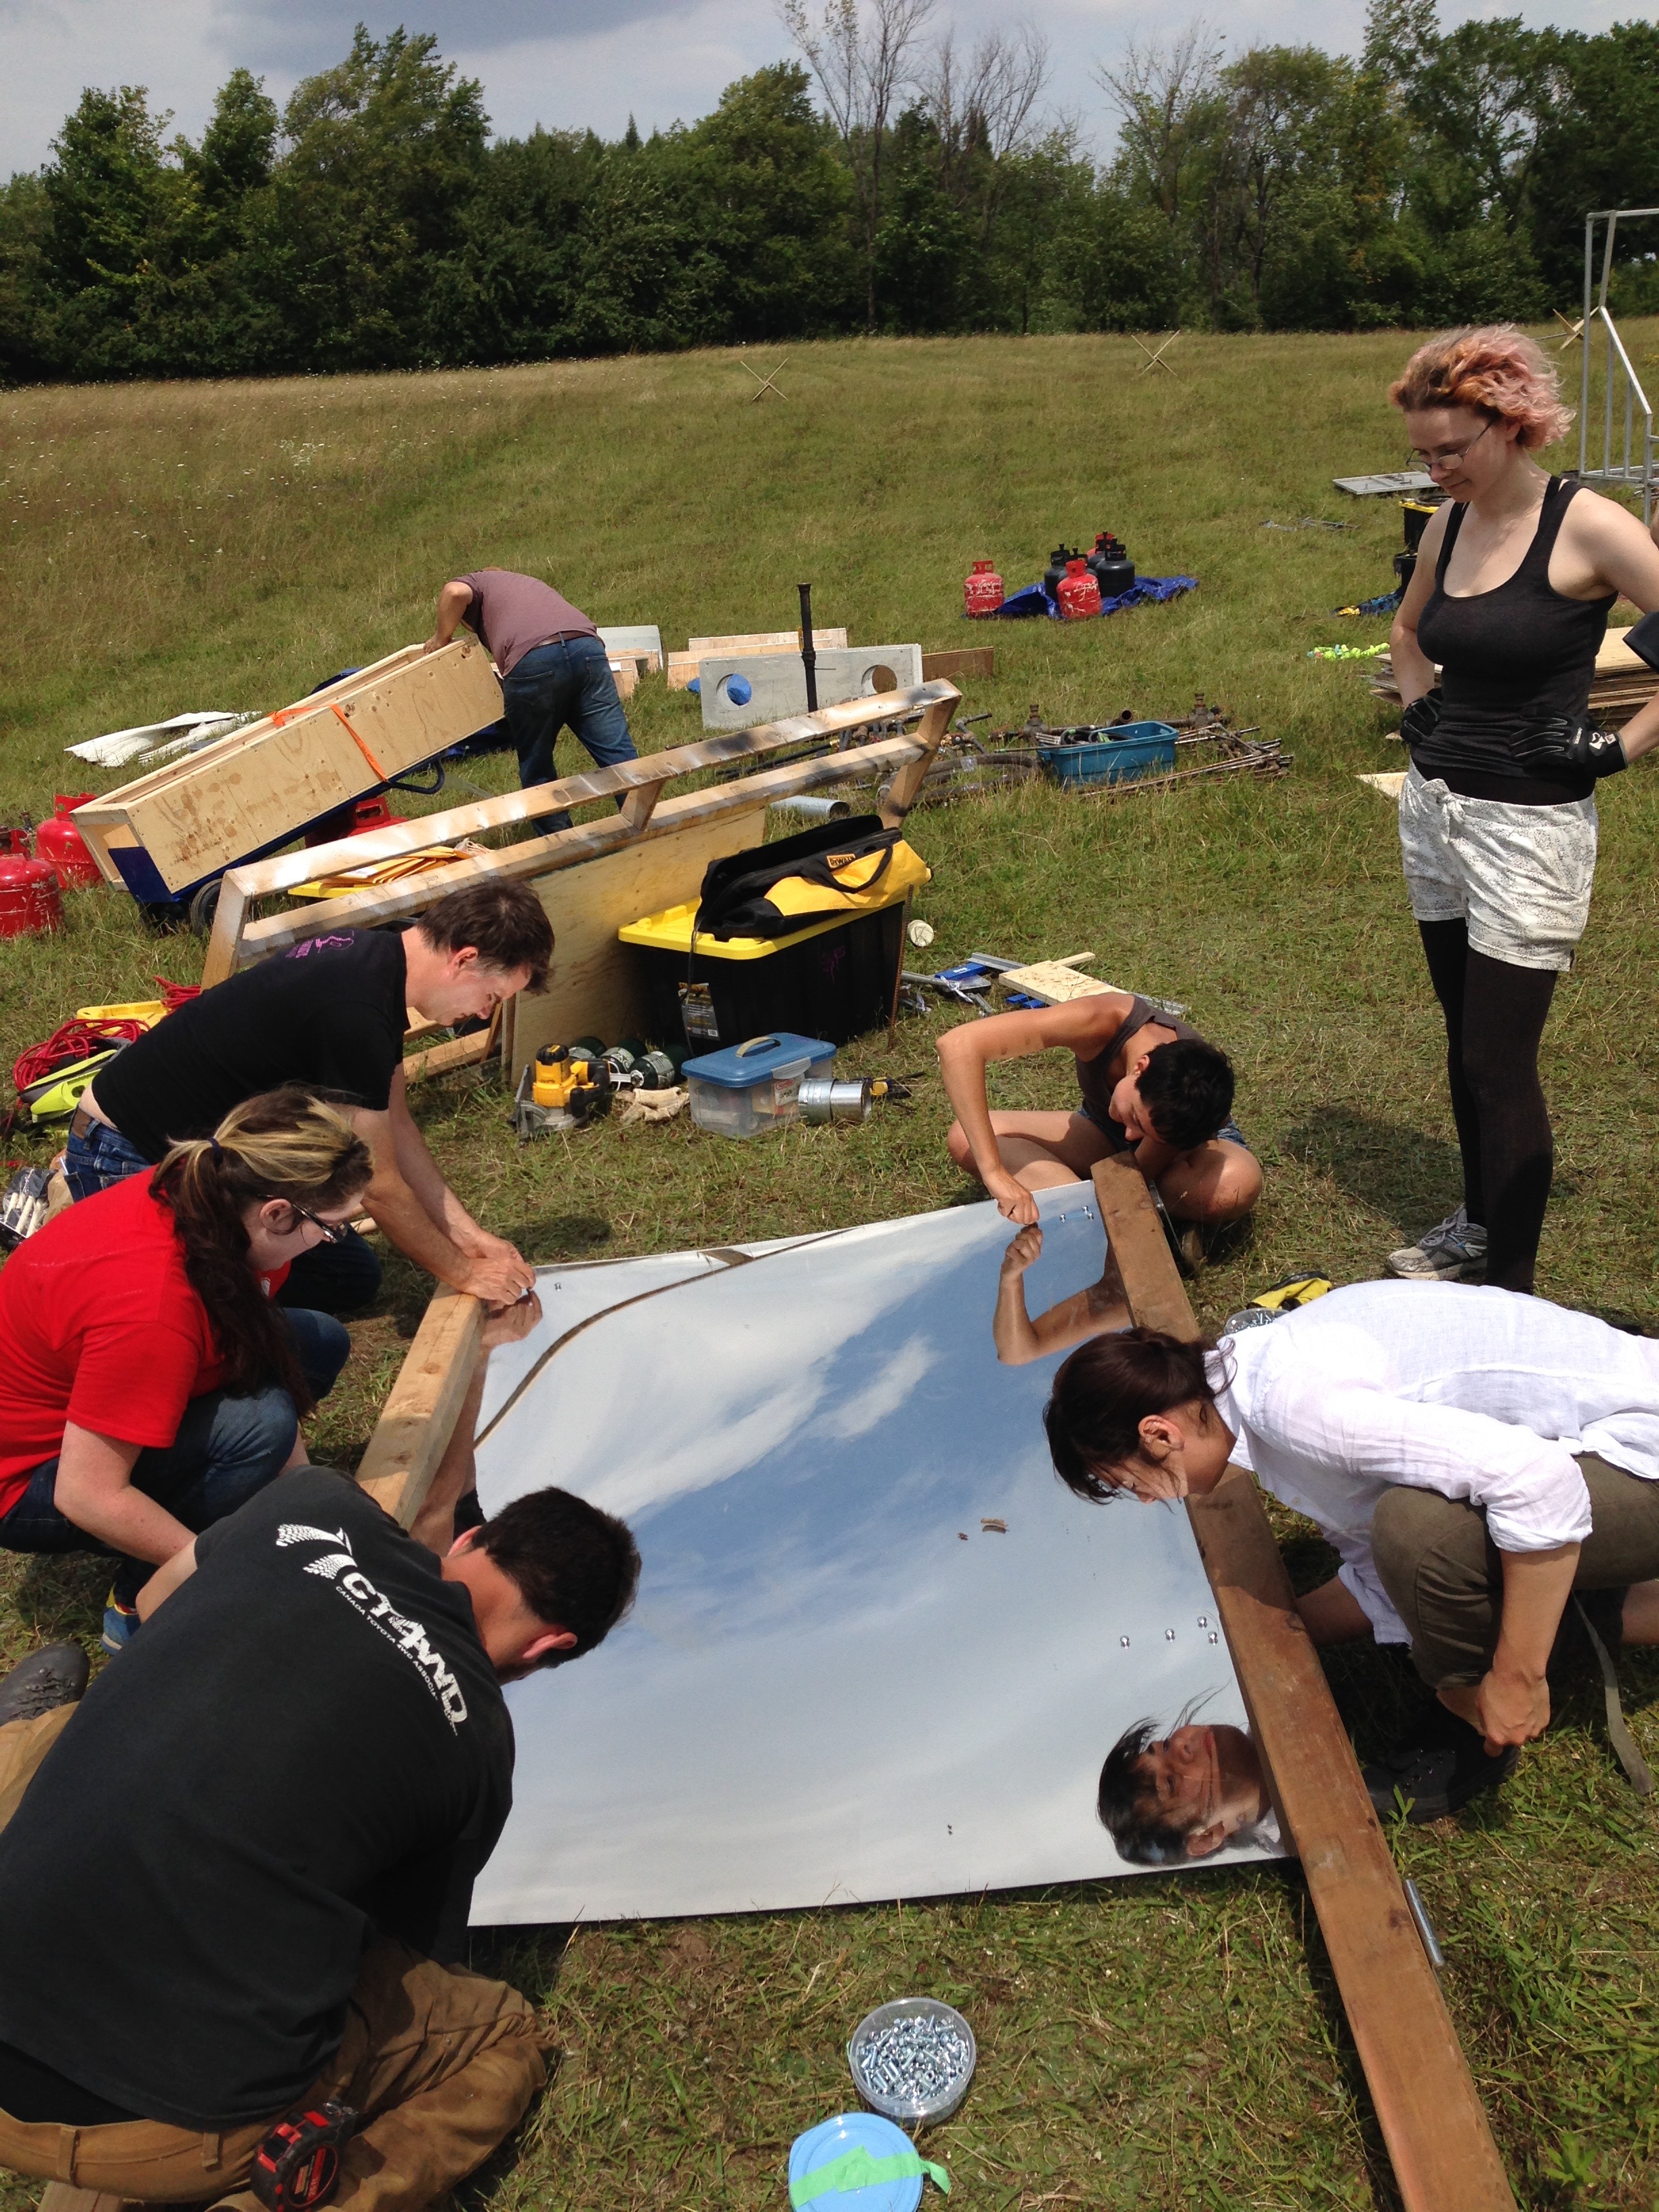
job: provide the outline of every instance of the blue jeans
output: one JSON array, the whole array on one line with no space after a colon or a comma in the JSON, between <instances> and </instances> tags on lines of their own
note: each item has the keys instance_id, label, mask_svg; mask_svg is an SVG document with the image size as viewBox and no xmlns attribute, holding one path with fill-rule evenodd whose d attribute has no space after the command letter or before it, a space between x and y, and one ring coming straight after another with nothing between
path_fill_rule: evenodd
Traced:
<instances>
[{"instance_id":1,"label":"blue jeans","mask_svg":"<svg viewBox=\"0 0 1659 2212\"><path fill-rule=\"evenodd\" d=\"M295 1405L284 1389L271 1386L252 1395L234 1396L218 1390L190 1401L172 1445L141 1449L131 1472L131 1483L196 1532L228 1516L276 1477L289 1459L298 1431ZM130 1605L155 1564L120 1555L62 1515L54 1503L58 1457L34 1468L23 1493L0 1521L0 1549L49 1554L90 1551L118 1558L113 1589L118 1602ZM337 1322L323 1314L291 1310L284 1315L301 1371L316 1398L326 1395L349 1352L349 1335Z\"/></svg>"},{"instance_id":2,"label":"blue jeans","mask_svg":"<svg viewBox=\"0 0 1659 2212\"><path fill-rule=\"evenodd\" d=\"M71 1133L65 1146L64 1175L72 1199L77 1202L136 1174L151 1170L155 1164L118 1132L94 1121L83 1134Z\"/></svg>"},{"instance_id":3,"label":"blue jeans","mask_svg":"<svg viewBox=\"0 0 1659 2212\"><path fill-rule=\"evenodd\" d=\"M554 781L556 742L567 726L602 769L637 758L605 647L597 637L581 636L538 646L523 656L503 682L505 720L518 753L521 788ZM570 827L568 812L539 818L542 835Z\"/></svg>"}]
</instances>

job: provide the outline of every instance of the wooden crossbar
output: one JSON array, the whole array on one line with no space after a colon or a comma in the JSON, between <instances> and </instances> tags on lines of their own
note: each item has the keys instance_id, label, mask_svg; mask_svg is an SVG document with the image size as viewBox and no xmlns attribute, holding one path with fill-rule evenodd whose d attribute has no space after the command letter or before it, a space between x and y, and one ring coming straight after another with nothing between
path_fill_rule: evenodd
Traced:
<instances>
[{"instance_id":1,"label":"wooden crossbar","mask_svg":"<svg viewBox=\"0 0 1659 2212\"><path fill-rule=\"evenodd\" d=\"M882 806L883 819L896 823L908 812L962 697L955 684L940 679L904 690L882 694L742 732L724 733L654 755L226 871L202 977L204 988L222 981L245 963L316 934L323 925L315 911L249 920L252 902L335 869L392 859L410 850L544 817L594 799L623 796L623 810L613 817L468 858L447 869L374 887L328 902L327 923L359 927L416 914L470 881L544 875L676 829L842 781L895 771ZM919 716L913 733L794 762L665 801L659 794L675 779L819 738Z\"/></svg>"},{"instance_id":2,"label":"wooden crossbar","mask_svg":"<svg viewBox=\"0 0 1659 2212\"><path fill-rule=\"evenodd\" d=\"M1298 1855L1407 2212L1515 2212L1515 2200L1454 2027L1318 1659L1298 1616L1288 1577L1252 1478L1235 1466L1209 1497L1188 1500L1188 1516L1208 1576L1282 1829ZM1115 1155L1096 1165L1092 1178L1133 1319L1189 1341L1200 1334L1144 1178L1126 1155Z\"/></svg>"}]
</instances>

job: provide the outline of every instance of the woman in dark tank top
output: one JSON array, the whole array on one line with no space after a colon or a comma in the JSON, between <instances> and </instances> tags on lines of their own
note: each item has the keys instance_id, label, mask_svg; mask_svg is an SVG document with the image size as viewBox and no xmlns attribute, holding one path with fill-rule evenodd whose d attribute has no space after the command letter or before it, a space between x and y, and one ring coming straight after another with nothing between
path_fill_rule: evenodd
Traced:
<instances>
[{"instance_id":1,"label":"woman in dark tank top","mask_svg":"<svg viewBox=\"0 0 1659 2212\"><path fill-rule=\"evenodd\" d=\"M1659 605L1659 550L1628 511L1571 480L1545 475L1530 453L1563 435L1572 416L1559 401L1555 369L1532 340L1509 326L1455 331L1421 348L1392 391L1419 459L1449 496L1428 527L1390 639L1410 764L1399 807L1407 888L1448 1036L1448 1075L1463 1170L1464 1201L1450 1218L1388 1258L1389 1271L1408 1279L1474 1279L1529 1292L1553 1170L1553 1140L1536 1060L1557 975L1568 969L1586 921L1596 850L1595 783L1659 744L1659 701L1644 708L1618 738L1593 726L1586 708L1609 611L1621 592L1645 612Z\"/></svg>"},{"instance_id":2,"label":"woman in dark tank top","mask_svg":"<svg viewBox=\"0 0 1659 2212\"><path fill-rule=\"evenodd\" d=\"M1225 1055L1184 1023L1136 994L1103 989L1058 1005L968 1021L938 1039L943 1080L957 1118L946 1140L954 1161L978 1178L1008 1219L1025 1226L1036 1221L1036 1191L1087 1179L1093 1164L1115 1152L1129 1152L1174 1220L1212 1228L1239 1218L1253 1208L1261 1188L1261 1170L1231 1119L1233 1074ZM987 1096L988 1064L1061 1048L1073 1054L1081 1102L1075 1110L991 1110Z\"/></svg>"}]
</instances>

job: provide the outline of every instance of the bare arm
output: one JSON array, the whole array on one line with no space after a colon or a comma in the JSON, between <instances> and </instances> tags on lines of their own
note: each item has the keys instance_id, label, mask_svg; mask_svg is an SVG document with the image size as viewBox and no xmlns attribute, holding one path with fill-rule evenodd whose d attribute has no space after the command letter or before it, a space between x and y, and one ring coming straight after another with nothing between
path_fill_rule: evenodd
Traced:
<instances>
[{"instance_id":1,"label":"bare arm","mask_svg":"<svg viewBox=\"0 0 1659 2212\"><path fill-rule=\"evenodd\" d=\"M141 1623L148 1621L160 1605L195 1572L197 1565L194 1539L164 1563L138 1591L136 1604Z\"/></svg>"},{"instance_id":2,"label":"bare arm","mask_svg":"<svg viewBox=\"0 0 1659 2212\"><path fill-rule=\"evenodd\" d=\"M1547 1662L1576 1575L1581 1547L1576 1542L1546 1551L1501 1552L1504 1589L1499 1634L1491 1668L1479 1686L1452 1686L1438 1692L1441 1701L1482 1732L1489 1754L1541 1735L1551 1713L1546 1671Z\"/></svg>"},{"instance_id":3,"label":"bare arm","mask_svg":"<svg viewBox=\"0 0 1659 2212\"><path fill-rule=\"evenodd\" d=\"M143 1447L82 1428L73 1422L66 1422L54 1490L55 1508L79 1528L119 1553L160 1564L192 1542L192 1532L154 1499L132 1486L130 1475Z\"/></svg>"},{"instance_id":4,"label":"bare arm","mask_svg":"<svg viewBox=\"0 0 1659 2212\"><path fill-rule=\"evenodd\" d=\"M447 646L453 639L456 629L474 597L472 588L463 581L451 580L443 586L438 599L434 632L425 644L424 651L429 653Z\"/></svg>"},{"instance_id":5,"label":"bare arm","mask_svg":"<svg viewBox=\"0 0 1659 2212\"><path fill-rule=\"evenodd\" d=\"M1659 547L1635 517L1613 500L1581 492L1570 506L1562 535L1570 541L1563 550L1585 563L1585 575L1567 580L1577 586L1580 581L1617 592L1644 614L1659 609ZM1620 735L1626 760L1633 762L1659 746L1659 697L1655 697L1625 725Z\"/></svg>"},{"instance_id":6,"label":"bare arm","mask_svg":"<svg viewBox=\"0 0 1659 2212\"><path fill-rule=\"evenodd\" d=\"M1024 1057L1058 1046L1085 1058L1120 1028L1132 1002L1123 993L1094 994L1059 1006L1008 1013L965 1023L946 1032L936 1041L944 1085L969 1149L975 1167L988 1194L1000 1203L1016 1199L1030 1206L1030 1195L1003 1168L987 1097L986 1069L990 1062Z\"/></svg>"},{"instance_id":7,"label":"bare arm","mask_svg":"<svg viewBox=\"0 0 1659 2212\"><path fill-rule=\"evenodd\" d=\"M1042 1231L1036 1227L1024 1227L1013 1240L1002 1261L994 1322L994 1340L999 1361L1006 1364L1023 1364L1071 1348L1095 1336L1130 1326L1130 1316L1115 1263L1109 1251L1100 1281L1060 1301L1034 1319L1030 1316L1024 1289L1024 1274L1042 1252Z\"/></svg>"},{"instance_id":8,"label":"bare arm","mask_svg":"<svg viewBox=\"0 0 1659 2212\"><path fill-rule=\"evenodd\" d=\"M364 1197L364 1208L395 1247L447 1285L496 1305L512 1303L533 1279L533 1273L508 1245L485 1237L448 1188L407 1111L401 1069L395 1077L386 1112L353 1111L354 1126L373 1151L375 1172ZM465 1248L451 1231L451 1222L471 1235L471 1244Z\"/></svg>"},{"instance_id":9,"label":"bare arm","mask_svg":"<svg viewBox=\"0 0 1659 2212\"><path fill-rule=\"evenodd\" d=\"M1418 645L1418 624L1432 592L1435 573L1445 533L1449 504L1441 507L1425 526L1413 575L1391 629L1389 642L1392 670L1405 706L1432 690L1437 679L1435 665Z\"/></svg>"}]
</instances>

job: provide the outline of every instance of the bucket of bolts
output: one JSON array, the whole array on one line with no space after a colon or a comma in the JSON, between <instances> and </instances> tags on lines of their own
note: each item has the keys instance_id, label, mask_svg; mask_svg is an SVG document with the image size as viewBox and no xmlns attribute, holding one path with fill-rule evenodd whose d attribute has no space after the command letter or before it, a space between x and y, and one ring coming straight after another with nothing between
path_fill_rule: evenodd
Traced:
<instances>
[{"instance_id":1,"label":"bucket of bolts","mask_svg":"<svg viewBox=\"0 0 1659 2212\"><path fill-rule=\"evenodd\" d=\"M894 2000L874 2009L860 2022L848 2045L848 2059L854 2085L867 2104L881 2115L914 2129L937 2124L954 2114L967 2093L976 2063L976 2044L967 2020L950 2005L925 1996Z\"/></svg>"}]
</instances>

